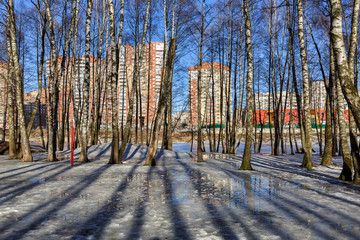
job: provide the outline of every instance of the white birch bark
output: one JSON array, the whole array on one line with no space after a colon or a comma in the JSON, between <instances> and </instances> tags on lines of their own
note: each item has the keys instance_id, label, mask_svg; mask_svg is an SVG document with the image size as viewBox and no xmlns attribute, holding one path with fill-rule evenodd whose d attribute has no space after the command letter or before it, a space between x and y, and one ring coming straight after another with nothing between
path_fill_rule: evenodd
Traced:
<instances>
[{"instance_id":1,"label":"white birch bark","mask_svg":"<svg viewBox=\"0 0 360 240\"><path fill-rule=\"evenodd\" d=\"M253 101L252 96L253 74L253 58L252 54L251 25L251 21L248 0L244 0L244 6L245 28L246 43L247 63L247 69L246 92L246 103L247 107L246 120L246 132L245 147L243 155L242 163L240 169L241 170L253 170L251 166L251 148L253 139Z\"/></svg>"},{"instance_id":2,"label":"white birch bark","mask_svg":"<svg viewBox=\"0 0 360 240\"><path fill-rule=\"evenodd\" d=\"M21 78L21 71L19 61L17 46L16 36L15 17L13 1L9 0L8 3L8 19L7 24L8 24L10 41L11 50L12 54L11 54L16 85L16 103L21 136L21 151L22 157L21 161L26 162L32 162L33 160L30 147L29 140L26 129L25 116L24 118L23 93L23 82Z\"/></svg>"},{"instance_id":3,"label":"white birch bark","mask_svg":"<svg viewBox=\"0 0 360 240\"><path fill-rule=\"evenodd\" d=\"M353 115L355 121L358 128L360 128L360 97L358 92L351 77L351 69L349 66L343 37L342 20L341 2L338 0L330 0L331 6L331 23L330 38L332 42L333 46L337 68L339 73L339 79L341 86L343 94ZM357 0L354 3L354 8L359 8L359 1ZM353 48L353 46L350 47Z\"/></svg>"},{"instance_id":4,"label":"white birch bark","mask_svg":"<svg viewBox=\"0 0 360 240\"><path fill-rule=\"evenodd\" d=\"M312 153L311 130L312 132L311 126L310 103L310 93L308 72L307 57L307 52L305 42L304 32L303 13L302 0L297 0L298 18L298 33L300 48L301 61L302 65L303 89L304 94L303 101L303 105L305 121L304 131L305 133L303 145L304 153L303 164L300 166L305 167L309 170L312 170Z\"/></svg>"},{"instance_id":5,"label":"white birch bark","mask_svg":"<svg viewBox=\"0 0 360 240\"><path fill-rule=\"evenodd\" d=\"M89 103L90 81L90 29L92 13L93 4L93 0L87 0L86 22L85 29L85 69L83 87L83 113L81 125L81 136L80 143L81 151L80 156L78 162L88 162L87 153L87 138L88 140L87 133L89 113Z\"/></svg>"},{"instance_id":6,"label":"white birch bark","mask_svg":"<svg viewBox=\"0 0 360 240\"><path fill-rule=\"evenodd\" d=\"M353 164L350 152L348 141L348 137L346 132L346 128L344 112L344 103L343 96L341 92L341 88L340 83L339 81L336 81L337 101L338 109L339 127L339 131L340 135L342 152L343 160L343 168L341 173L339 177L340 180L349 181L353 180L352 179L353 171Z\"/></svg>"},{"instance_id":7,"label":"white birch bark","mask_svg":"<svg viewBox=\"0 0 360 240\"><path fill-rule=\"evenodd\" d=\"M118 109L117 92L118 74L117 69L118 71L118 52L120 48L122 39L122 34L124 18L124 0L121 0L121 4L120 17L118 39L118 44L116 43L115 30L115 12L113 2L113 0L109 0L109 10L110 28L111 50L111 60L112 64L111 69L111 88L112 110L112 131L113 135L112 137L111 154L108 164L121 164L121 158L119 154L119 142L118 119L118 112L117 114Z\"/></svg>"}]
</instances>

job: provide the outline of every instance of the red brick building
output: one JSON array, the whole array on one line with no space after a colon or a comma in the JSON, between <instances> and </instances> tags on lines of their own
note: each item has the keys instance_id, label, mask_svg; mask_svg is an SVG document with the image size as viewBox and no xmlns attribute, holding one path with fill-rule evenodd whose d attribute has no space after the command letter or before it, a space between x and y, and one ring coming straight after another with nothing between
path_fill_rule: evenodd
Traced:
<instances>
[{"instance_id":1,"label":"red brick building","mask_svg":"<svg viewBox=\"0 0 360 240\"><path fill-rule=\"evenodd\" d=\"M274 114L273 110L267 111L269 110L255 110L253 116L254 114L254 125L262 125L260 124L268 125L269 123L273 124L274 122ZM284 124L299 124L298 113L296 109L291 112L290 109L284 109L286 110L280 112L280 118L284 117ZM316 125L314 124L321 125L319 124L325 125L326 121L326 111L322 109L318 109L314 110L310 110L311 116L312 125ZM344 112L346 125L347 124L349 123L349 110L345 109ZM267 113L269 112L270 114ZM285 116L282 115L284 114Z\"/></svg>"}]
</instances>

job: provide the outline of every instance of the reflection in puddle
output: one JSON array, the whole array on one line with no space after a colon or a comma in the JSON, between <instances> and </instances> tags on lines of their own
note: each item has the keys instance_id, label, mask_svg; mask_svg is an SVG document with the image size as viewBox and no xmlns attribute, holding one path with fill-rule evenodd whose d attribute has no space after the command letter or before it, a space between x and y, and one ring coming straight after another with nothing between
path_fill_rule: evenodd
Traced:
<instances>
[{"instance_id":1,"label":"reflection in puddle","mask_svg":"<svg viewBox=\"0 0 360 240\"><path fill-rule=\"evenodd\" d=\"M103 195L102 188L116 189L116 184L111 185L107 179L100 179L96 188L78 190L74 187L56 189L51 193L55 208L43 215L37 213L26 215L19 220L26 224L48 222L49 225L57 224L86 223L88 218L95 214L95 220L99 226L108 219L129 222L134 218L134 225L137 229L146 224L149 219L156 221L160 229L163 213L167 222L174 222L180 228L201 221L211 226L211 220L236 228L242 220L255 231L260 231L263 236L270 232L272 228L281 229L274 233L284 238L300 238L303 230L307 235L303 238L326 238L335 232L334 237L354 235L359 236L359 222L355 217L345 218L346 211L336 209L336 206L341 206L339 198L334 197L336 192L354 191L338 185L322 186L303 181L294 181L290 178L283 179L257 172L240 172L236 170L239 166L231 160L225 164L232 164L233 168L229 165L221 171L216 171L204 165L197 169L192 159L176 159L177 167L174 163L171 167L161 166L147 172L142 171L126 175L115 175L110 178L115 179L127 187L119 188L110 195ZM39 187L39 189L58 181L64 181L66 185L72 180L77 180L74 176L59 176L55 181L51 178L44 179L34 178L28 180L34 183L48 183ZM234 155L209 154L209 159L225 159L234 158ZM156 235L156 229L147 230L148 236ZM329 204L330 200L337 201L334 205ZM80 206L81 211L73 211ZM269 229L260 229L265 225ZM349 200L343 204L350 204ZM87 203L91 206L84 207ZM214 232L209 231L209 236ZM62 208L67 210L62 212Z\"/></svg>"},{"instance_id":2,"label":"reflection in puddle","mask_svg":"<svg viewBox=\"0 0 360 240\"><path fill-rule=\"evenodd\" d=\"M191 148L191 143L185 142L177 142L173 143L173 151L176 152L190 152ZM271 147L270 143L264 142L262 145L261 149L261 153L271 154ZM238 148L236 152L237 153L243 153L245 145L243 141ZM319 152L319 149L318 144L314 143L313 144L313 149L317 152ZM207 141L205 141L205 147L209 152L209 142ZM289 152L291 151L290 147L287 143L285 147L287 152ZM195 142L193 146L193 151L196 151L197 147L197 145ZM220 154L223 150L221 146L220 145L219 149ZM252 153L254 153L253 151L253 147L252 149Z\"/></svg>"},{"instance_id":3,"label":"reflection in puddle","mask_svg":"<svg viewBox=\"0 0 360 240\"><path fill-rule=\"evenodd\" d=\"M299 188L300 184L294 184L286 182L281 185L273 180L261 175L247 175L237 178L221 178L195 170L191 170L187 172L182 172L172 173L170 177L173 193L167 197L175 203L189 204L196 201L201 201L218 205L219 204L224 204L230 207L237 208L244 208L250 210L254 214L259 214L269 204L269 200L274 202L281 194L280 187L287 188Z\"/></svg>"},{"instance_id":4,"label":"reflection in puddle","mask_svg":"<svg viewBox=\"0 0 360 240\"><path fill-rule=\"evenodd\" d=\"M332 216L328 219L326 215L328 206L317 205L317 209L321 209L320 213L316 212L312 212L312 207L303 206L301 191L312 190L314 189L308 189L300 182L285 181L280 179L259 174L244 174L228 175L228 177L214 175L201 171L193 169L189 166L192 162L179 159L180 164L184 166L185 171L179 171L168 173L165 178L170 186L162 195L167 204L185 205L187 209L192 209L196 207L200 204L210 205L220 209L224 207L241 210L241 212L250 213L255 217L263 222L272 226L281 220L285 226L290 232L286 234L288 238L292 238L292 225L295 225L299 234L305 225L312 229L314 235L320 234L318 237L323 238L325 236L316 231L324 232L330 230L342 233L359 232L359 228L354 228L354 225L350 223L338 223ZM216 218L216 212L209 215ZM152 187L158 185L151 183ZM342 192L342 188L336 189Z\"/></svg>"}]
</instances>

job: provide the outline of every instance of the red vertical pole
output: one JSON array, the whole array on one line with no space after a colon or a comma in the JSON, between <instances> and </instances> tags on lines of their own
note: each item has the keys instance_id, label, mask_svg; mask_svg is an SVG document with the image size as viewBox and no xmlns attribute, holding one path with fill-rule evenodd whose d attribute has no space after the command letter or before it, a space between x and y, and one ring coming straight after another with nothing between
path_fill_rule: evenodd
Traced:
<instances>
[{"instance_id":1,"label":"red vertical pole","mask_svg":"<svg viewBox=\"0 0 360 240\"><path fill-rule=\"evenodd\" d=\"M74 148L74 128L72 125L71 132L71 166L73 166L73 162Z\"/></svg>"}]
</instances>

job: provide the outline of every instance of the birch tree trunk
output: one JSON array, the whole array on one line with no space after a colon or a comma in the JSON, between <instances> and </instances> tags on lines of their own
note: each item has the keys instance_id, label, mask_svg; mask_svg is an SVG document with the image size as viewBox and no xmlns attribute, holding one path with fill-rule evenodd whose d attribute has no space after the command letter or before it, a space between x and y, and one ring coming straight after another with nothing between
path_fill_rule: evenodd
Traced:
<instances>
[{"instance_id":1,"label":"birch tree trunk","mask_svg":"<svg viewBox=\"0 0 360 240\"><path fill-rule=\"evenodd\" d=\"M332 131L331 114L330 101L330 97L327 93L326 98L326 116L325 135L325 142L324 153L322 157L322 160L321 165L323 165L328 166L332 164Z\"/></svg>"},{"instance_id":2,"label":"birch tree trunk","mask_svg":"<svg viewBox=\"0 0 360 240\"><path fill-rule=\"evenodd\" d=\"M172 151L173 147L173 141L172 137L173 129L172 108L172 95L173 77L173 73L170 74L169 92L168 101L167 105L168 105L167 109L168 113L167 114L168 119L167 120L168 124L167 131L167 149L171 151ZM172 19L172 23L171 38L174 39L175 37L175 14L177 3L176 5L176 0L173 0ZM174 67L174 66L172 66L172 72ZM174 61L171 63L174 65Z\"/></svg>"},{"instance_id":3,"label":"birch tree trunk","mask_svg":"<svg viewBox=\"0 0 360 240\"><path fill-rule=\"evenodd\" d=\"M151 6L150 5L149 20L149 36L148 55L148 65L149 67L147 79L147 92L146 97L147 95L146 114L147 114L146 119L146 145L149 146L150 144L149 124L150 101L150 92L151 74L150 68L151 64L151 48L152 30L152 19L153 14L152 13L153 11Z\"/></svg>"},{"instance_id":4,"label":"birch tree trunk","mask_svg":"<svg viewBox=\"0 0 360 240\"><path fill-rule=\"evenodd\" d=\"M130 138L133 113L134 105L133 107L134 96L136 89L136 88L140 74L140 70L145 50L145 38L147 33L147 29L151 0L147 0L147 5L144 22L143 23L143 30L141 42L141 48L139 57L138 62L138 64L135 64L133 77L131 86L132 88L129 95L129 107L126 120L126 124L119 152L119 156L120 162L123 155L125 151L126 146Z\"/></svg>"},{"instance_id":5,"label":"birch tree trunk","mask_svg":"<svg viewBox=\"0 0 360 240\"><path fill-rule=\"evenodd\" d=\"M237 102L237 74L238 58L237 54L240 52L241 53L241 50L237 50L237 51L235 59L235 65L234 78L233 87L234 91L233 108L232 124L230 137L231 151L230 153L235 154L236 152L236 135L237 129L236 131L238 115L237 113L238 109ZM239 57L239 65L241 62L241 55ZM241 47L241 43L237 45ZM214 90L214 84L213 86L213 92Z\"/></svg>"},{"instance_id":6,"label":"birch tree trunk","mask_svg":"<svg viewBox=\"0 0 360 240\"><path fill-rule=\"evenodd\" d=\"M341 93L341 87L339 81L336 81L336 85L338 108L339 128L341 143L342 152L343 160L343 168L341 173L339 177L339 180L347 181L351 181L352 180L353 170L353 164L352 160L348 143L348 137L346 131L346 127L344 113L344 104L343 97Z\"/></svg>"},{"instance_id":7,"label":"birch tree trunk","mask_svg":"<svg viewBox=\"0 0 360 240\"><path fill-rule=\"evenodd\" d=\"M45 0L46 14L49 24L49 30L50 52L50 63L49 86L49 90L48 129L48 154L47 161L56 161L56 152L57 118L58 95L59 93L59 79L61 79L65 68L65 65L67 50L70 44L72 36L72 32L74 28L76 21L77 12L76 8L78 4L78 0L73 2L71 18L71 23L68 34L66 38L65 43L63 49L63 58L62 58L60 71L56 74L57 64L56 44L55 35L55 28L51 11L49 0Z\"/></svg>"},{"instance_id":8,"label":"birch tree trunk","mask_svg":"<svg viewBox=\"0 0 360 240\"><path fill-rule=\"evenodd\" d=\"M78 22L78 17L79 9L78 4L76 7L75 24L73 39L73 46L72 53L74 60L72 61L72 65L73 73L71 76L71 82L72 84L71 89L72 95L71 93L71 98L73 106L73 117L74 115L73 121L73 125L75 129L74 138L74 148L77 148L78 139L79 125L79 118L80 120L79 112L81 99L77 104L75 101L75 97L74 97L76 89L75 86L75 81L74 79L76 74L78 74L78 79L80 79L79 74L80 73L79 60L76 60L77 52L77 42Z\"/></svg>"},{"instance_id":9,"label":"birch tree trunk","mask_svg":"<svg viewBox=\"0 0 360 240\"><path fill-rule=\"evenodd\" d=\"M98 46L97 56L96 77L95 95L96 104L95 125L94 138L92 142L92 146L98 144L99 138L99 134L102 114L100 112L100 101L102 93L101 89L100 88L100 81L102 66L102 59L101 59L103 52L103 37L105 29L106 21L106 5L105 1L103 1L102 10L102 15L101 26L99 22L98 27ZM106 83L101 86L106 89L104 90L106 91L107 84ZM104 101L105 99L105 95L104 95Z\"/></svg>"},{"instance_id":10,"label":"birch tree trunk","mask_svg":"<svg viewBox=\"0 0 360 240\"><path fill-rule=\"evenodd\" d=\"M246 132L245 147L243 155L242 163L240 169L241 170L253 170L251 166L251 150L253 134L253 110L252 95L253 73L253 60L252 51L251 28L251 23L249 7L248 0L244 0L244 6L245 28L246 43L247 63L247 69L246 92L246 102L247 107L246 122Z\"/></svg>"},{"instance_id":11,"label":"birch tree trunk","mask_svg":"<svg viewBox=\"0 0 360 240\"><path fill-rule=\"evenodd\" d=\"M288 27L289 36L289 40L290 46L289 46L292 74L292 78L293 88L295 92L296 99L298 123L300 128L300 131L301 141L304 142L304 133L302 119L302 113L301 98L299 92L299 90L297 84L295 61L294 52L294 42L293 25L290 20L291 19L290 14L290 5L289 0L286 0L287 10L288 20L287 29ZM296 149L296 152L299 152L299 148L298 148L296 136L295 131L295 126L293 129L294 141Z\"/></svg>"},{"instance_id":12,"label":"birch tree trunk","mask_svg":"<svg viewBox=\"0 0 360 240\"><path fill-rule=\"evenodd\" d=\"M332 119L332 110L331 105L332 107L333 91L333 86L335 74L335 67L334 56L332 48L332 44L330 42L330 71L328 84L326 80L324 80L327 88L326 101L326 120L325 137L325 141L324 156L323 154L321 165L323 165L328 166L332 164L333 148L333 137L332 126L333 128Z\"/></svg>"},{"instance_id":13,"label":"birch tree trunk","mask_svg":"<svg viewBox=\"0 0 360 240\"><path fill-rule=\"evenodd\" d=\"M111 88L112 110L112 131L113 135L112 137L111 154L108 164L121 164L121 157L119 154L119 141L118 118L117 91L118 75L118 60L119 60L118 56L119 48L117 47L121 44L122 38L122 34L124 18L124 0L121 0L120 21L119 25L118 46L116 41L115 32L115 12L114 7L113 0L109 0L109 10L110 28L111 50L111 59L112 64L111 71Z\"/></svg>"},{"instance_id":14,"label":"birch tree trunk","mask_svg":"<svg viewBox=\"0 0 360 240\"><path fill-rule=\"evenodd\" d=\"M224 150L223 135L223 106L224 100L223 102L224 94L224 69L220 67L219 71L220 73L220 126L219 131L218 142L216 150L216 152L219 152L220 143L222 143L223 150ZM220 66L223 65L223 61L221 61L221 25L218 30L218 52L219 62Z\"/></svg>"},{"instance_id":15,"label":"birch tree trunk","mask_svg":"<svg viewBox=\"0 0 360 240\"><path fill-rule=\"evenodd\" d=\"M360 0L355 0L354 3L352 19L352 23L349 49L348 58L349 69L351 78L354 83L355 89L357 85L356 76L354 65L355 67L355 59L357 47L357 43L358 27L359 16ZM359 169L360 161L359 145L357 139L357 129L353 114L349 110L349 124L351 148L351 154L353 159L354 165L354 172L355 170L354 178L354 182L359 183L360 181L360 173Z\"/></svg>"},{"instance_id":16,"label":"birch tree trunk","mask_svg":"<svg viewBox=\"0 0 360 240\"><path fill-rule=\"evenodd\" d=\"M87 132L89 113L89 102L90 80L90 30L91 20L92 14L93 0L87 0L86 22L85 29L85 69L83 87L83 113L81 125L81 136L80 143L81 151L80 156L78 162L88 162L87 153Z\"/></svg>"},{"instance_id":17,"label":"birch tree trunk","mask_svg":"<svg viewBox=\"0 0 360 240\"><path fill-rule=\"evenodd\" d=\"M13 62L14 72L16 83L16 104L18 113L18 117L20 126L21 140L21 146L22 162L32 162L33 160L30 147L29 140L26 129L25 116L24 118L23 93L23 82L21 78L21 71L20 67L18 54L16 37L15 18L14 8L13 1L9 0L8 3L8 18L7 25L8 23L10 41L12 62Z\"/></svg>"},{"instance_id":18,"label":"birch tree trunk","mask_svg":"<svg viewBox=\"0 0 360 240\"><path fill-rule=\"evenodd\" d=\"M158 107L154 123L153 132L151 136L151 140L149 149L146 161L145 166L156 166L156 154L160 129L167 102L169 96L170 80L172 72L173 64L175 56L176 44L175 39L170 39L169 54L167 54L166 67L163 85L163 90L161 91L159 100Z\"/></svg>"},{"instance_id":19,"label":"birch tree trunk","mask_svg":"<svg viewBox=\"0 0 360 240\"><path fill-rule=\"evenodd\" d=\"M293 86L291 87L290 96L290 113L289 130L289 140L291 151L291 155L295 155L293 148L292 140L292 136L291 133L292 129L291 129L293 126ZM290 77L290 69L289 71L289 79ZM289 80L290 82L290 79Z\"/></svg>"},{"instance_id":20,"label":"birch tree trunk","mask_svg":"<svg viewBox=\"0 0 360 240\"><path fill-rule=\"evenodd\" d=\"M3 124L2 132L2 136L0 141L3 142L5 142L6 131L6 127L7 113L7 105L8 107L7 100L7 92L5 89L5 95L4 93L5 99L5 104L4 108L3 121L2 126ZM4 79L4 82L7 81L7 75Z\"/></svg>"},{"instance_id":21,"label":"birch tree trunk","mask_svg":"<svg viewBox=\"0 0 360 240\"><path fill-rule=\"evenodd\" d=\"M72 2L71 23L66 37L66 23L63 31L65 32L65 40L63 48L62 57L60 66L60 70L55 76L55 84L54 113L55 125L54 130L55 128L54 136L58 136L58 150L63 150L65 138L65 122L66 108L68 107L67 98L68 98L67 93L67 77L70 72L65 70L68 69L70 61L67 57L69 47L71 42L73 30L75 26L75 22L77 21L77 12L78 0ZM57 127L58 123L58 110L59 88L60 82L61 80L66 82L63 88L63 96L65 100L64 104L62 104L62 110L60 124L60 128ZM63 77L64 72L65 72L65 76Z\"/></svg>"},{"instance_id":22,"label":"birch tree trunk","mask_svg":"<svg viewBox=\"0 0 360 240\"><path fill-rule=\"evenodd\" d=\"M311 25L310 30L311 37L315 46L316 51L318 55L319 63L326 91L326 117L325 140L325 146L323 155L322 153L321 143L320 146L320 156L322 156L322 160L321 165L328 166L332 164L332 127L331 106L331 102L333 95L333 85L335 73L334 57L330 42L330 68L329 79L327 80L323 66L322 61L321 53L317 43L316 42L313 33ZM320 129L320 136L322 136L322 126Z\"/></svg>"},{"instance_id":23,"label":"birch tree trunk","mask_svg":"<svg viewBox=\"0 0 360 240\"><path fill-rule=\"evenodd\" d=\"M304 32L303 21L303 15L302 0L297 0L298 20L298 34L300 47L300 51L302 66L303 87L304 95L303 99L304 113L305 120L304 133L305 133L303 145L304 152L304 156L303 161L301 167L305 167L309 170L312 170L312 152L311 131L312 131L311 127L310 102L310 95L309 80L308 73L307 56L307 52L305 44Z\"/></svg>"},{"instance_id":24,"label":"birch tree trunk","mask_svg":"<svg viewBox=\"0 0 360 240\"><path fill-rule=\"evenodd\" d=\"M201 84L202 78L201 80L202 62L203 45L204 25L204 21L205 15L204 17L205 0L203 0L202 9L202 16L200 33L201 35L200 39L199 54L199 64L197 84L197 113L198 117L197 122L197 162L203 162L202 148L201 147L202 142L201 115Z\"/></svg>"},{"instance_id":25,"label":"birch tree trunk","mask_svg":"<svg viewBox=\"0 0 360 240\"><path fill-rule=\"evenodd\" d=\"M10 26L8 26L7 33L7 50L9 59L8 68L8 72L6 88L7 99L7 103L9 126L9 159L11 159L16 158L17 152L16 144L15 127L15 119L14 98L13 99L15 90L16 89L13 76L13 66L12 53L10 39ZM8 10L8 19L9 17L10 12ZM4 126L4 130L5 132L5 128Z\"/></svg>"},{"instance_id":26,"label":"birch tree trunk","mask_svg":"<svg viewBox=\"0 0 360 240\"><path fill-rule=\"evenodd\" d=\"M167 0L163 0L163 11L164 19L163 17L164 27L164 43L163 60L162 58L163 65L163 69L166 69L166 65L168 50L167 36L168 26L168 2ZM163 131L162 144L161 148L163 149L167 149L167 125L168 127L167 120L168 120L167 115L168 111L167 110L167 106L166 104L164 115ZM164 72L162 72L161 79L162 77L162 83L160 84L163 84L164 80ZM162 89L160 92L161 93Z\"/></svg>"},{"instance_id":27,"label":"birch tree trunk","mask_svg":"<svg viewBox=\"0 0 360 240\"><path fill-rule=\"evenodd\" d=\"M338 0L330 0L331 8L331 22L330 39L332 43L337 67L339 74L339 79L341 86L342 91L345 98L352 113L357 126L360 130L360 97L352 78L351 77L351 69L349 66L344 43L342 25L342 19L341 2ZM359 0L354 1L354 8L359 8ZM356 36L358 34L354 34L355 36L351 36L352 38ZM354 26L354 30L358 25Z\"/></svg>"},{"instance_id":28,"label":"birch tree trunk","mask_svg":"<svg viewBox=\"0 0 360 240\"><path fill-rule=\"evenodd\" d=\"M51 63L50 63L49 86L48 112L48 154L47 161L57 161L55 152L56 150L56 127L54 121L57 121L54 118L54 113L55 109L54 105L55 99L54 101L55 95L55 75L57 58L56 53L56 46L54 29L54 25L51 11L50 6L48 0L44 0L46 8L46 13L49 23L49 32L50 50L51 54L50 59Z\"/></svg>"}]
</instances>

